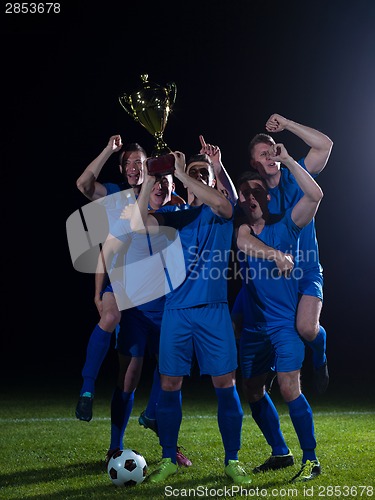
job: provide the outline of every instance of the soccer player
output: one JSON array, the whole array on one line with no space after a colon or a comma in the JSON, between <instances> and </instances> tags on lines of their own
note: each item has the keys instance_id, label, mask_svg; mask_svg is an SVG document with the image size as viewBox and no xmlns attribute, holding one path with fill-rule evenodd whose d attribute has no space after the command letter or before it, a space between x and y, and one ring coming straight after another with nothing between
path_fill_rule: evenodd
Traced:
<instances>
[{"instance_id":1,"label":"soccer player","mask_svg":"<svg viewBox=\"0 0 375 500\"><path fill-rule=\"evenodd\" d=\"M132 187L135 197L139 194L143 180L144 164L147 158L147 154L143 147L136 143L130 143L124 146L120 135L115 135L110 137L107 145L103 150L86 168L76 182L77 188L91 201L102 199L107 196L114 195ZM95 382L101 366L110 347L111 337L113 332L120 322L121 316L112 290L104 292L105 284L103 278L106 274L102 276L96 275L95 295L94 300L100 315L100 319L93 329L88 342L85 361L82 371L83 382L75 412L78 419L89 422L92 418L93 412L93 402L95 391ZM120 164L119 168L124 180L119 183L100 183L97 179L104 165L114 153L119 153ZM165 203L185 203L175 192L173 183L173 190L161 199L161 194L153 196L151 208L158 208ZM107 209L110 228L119 219L123 206Z\"/></svg>"},{"instance_id":2,"label":"soccer player","mask_svg":"<svg viewBox=\"0 0 375 500\"><path fill-rule=\"evenodd\" d=\"M105 288L104 293L117 294L116 299L121 301L123 293L127 303L137 300L137 304L122 311L120 325L116 338L116 347L119 359L119 371L117 383L111 400L111 439L106 458L106 464L117 450L124 448L123 440L129 418L133 408L134 394L139 382L142 370L145 351L148 346L152 355L158 358L161 321L165 302L165 297L164 293L156 297L151 289L152 281L149 288L138 287L138 280L134 280L134 275L127 281L127 267L138 261L138 273L142 268L142 260L157 254L164 248L165 239L162 235L158 238L131 232L127 218L121 218L112 227L111 232L103 245L102 257L98 262L97 278L96 283L98 290L102 289L107 268L111 270L121 254L125 257L119 261L123 264L123 272L109 271L111 284ZM152 177L154 184L150 193L148 207L155 212L171 200L174 184L172 175ZM156 367L148 407L154 413L160 389L159 372ZM180 447L176 445L176 458L179 465L188 466L192 465L191 461L181 452ZM149 300L151 296L155 296L154 300Z\"/></svg>"},{"instance_id":3,"label":"soccer player","mask_svg":"<svg viewBox=\"0 0 375 500\"><path fill-rule=\"evenodd\" d=\"M264 464L255 468L254 472L283 468L294 464L294 459L282 435L277 411L264 388L268 372L275 366L281 394L289 409L289 413L302 450L302 467L291 481L307 481L320 474L321 468L315 452L316 444L312 410L300 388L300 371L304 358L304 344L296 329L295 320L298 304L298 267L293 268L289 274L281 276L275 262L252 257L251 238L256 238L268 246L298 258L301 230L308 225L315 215L323 195L322 191L311 175L292 158L282 144L272 144L264 154L265 162L283 163L295 180L303 194L293 208L288 209L278 222L273 223L269 208L270 195L266 181L257 172L247 172L238 180L239 202L246 220L237 228L236 241L239 248L247 258L240 258L246 305L244 309L243 325L240 340L240 362L246 398L250 406L252 416L264 435L272 450L272 455Z\"/></svg>"},{"instance_id":4,"label":"soccer player","mask_svg":"<svg viewBox=\"0 0 375 500\"><path fill-rule=\"evenodd\" d=\"M91 333L87 347L86 358L82 371L83 383L81 387L80 394L76 409L76 417L81 420L89 422L92 418L92 410L96 379L101 366L110 346L112 333L120 322L121 316L113 293L103 293L102 281L96 288L94 300L101 318ZM110 137L107 145L103 150L86 168L76 182L77 187L89 200L94 201L104 197L130 188L134 190L135 195L138 195L143 181L143 164L147 158L146 152L139 144L135 143L126 145L121 152L119 169L124 178L123 182L119 184L111 183L99 183L97 179L103 167L113 153L120 152L123 146L121 136L115 135ZM119 213L115 213L109 223L113 222L119 217Z\"/></svg>"},{"instance_id":5,"label":"soccer player","mask_svg":"<svg viewBox=\"0 0 375 500\"><path fill-rule=\"evenodd\" d=\"M324 393L328 387L329 379L326 352L326 331L319 321L323 302L323 270L319 260L319 253L314 218L301 232L299 257L294 263L303 271L299 280L299 291L300 297L297 310L296 322L298 331L307 346L312 349L314 373L314 384L318 393ZM251 167L260 173L267 183L270 195L269 206L270 212L274 214L283 214L288 209L294 206L304 194L289 169L282 167L279 162L272 159L267 155L268 148L276 143L269 134L258 134L250 141L248 149ZM278 114L272 114L266 123L266 130L270 133L276 133L287 130L303 140L310 148L306 156L299 161L300 165L315 178L323 169L326 165L330 156L333 144L330 138L319 131L288 119Z\"/></svg>"},{"instance_id":6,"label":"soccer player","mask_svg":"<svg viewBox=\"0 0 375 500\"><path fill-rule=\"evenodd\" d=\"M160 442L162 449L162 460L159 466L149 477L150 482L161 483L177 471L176 458L176 448L182 417L181 390L184 375L189 375L194 351L202 374L210 374L218 401L218 422L225 453L224 461L225 473L237 484L249 484L252 480L245 472L238 459L238 452L240 448L243 413L236 387L237 351L227 301L227 284L225 278L233 232L233 205L223 194L216 189L211 160L206 154L191 157L185 166L185 155L175 151L175 175L188 190L189 207L186 211L165 207L153 215L147 213L147 199L153 184L152 178L146 173L144 184L137 202L139 213L133 212L131 224L133 230L144 230L143 222L150 233L158 231L161 226L173 227L178 230L185 258L186 277L182 284L167 295L161 329L159 359L159 369L161 376L161 391L157 407L157 419ZM206 258L207 254L213 251L222 255L219 263ZM218 280L209 276L213 269Z\"/></svg>"}]
</instances>

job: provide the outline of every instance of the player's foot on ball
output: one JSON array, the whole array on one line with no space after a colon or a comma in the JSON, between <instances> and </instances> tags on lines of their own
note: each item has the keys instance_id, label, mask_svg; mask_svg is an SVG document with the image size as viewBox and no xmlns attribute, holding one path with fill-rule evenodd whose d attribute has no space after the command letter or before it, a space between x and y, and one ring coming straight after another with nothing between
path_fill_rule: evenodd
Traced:
<instances>
[{"instance_id":1,"label":"player's foot on ball","mask_svg":"<svg viewBox=\"0 0 375 500\"><path fill-rule=\"evenodd\" d=\"M92 393L86 392L80 396L77 404L75 412L76 418L80 420L89 422L92 418L93 414L92 410L93 406L93 401L94 397Z\"/></svg>"},{"instance_id":2,"label":"player's foot on ball","mask_svg":"<svg viewBox=\"0 0 375 500\"><path fill-rule=\"evenodd\" d=\"M107 452L105 460L105 465L107 466L109 462L109 461L112 457L117 451L120 451L120 449L119 447L115 447L117 448L109 449Z\"/></svg>"}]
</instances>

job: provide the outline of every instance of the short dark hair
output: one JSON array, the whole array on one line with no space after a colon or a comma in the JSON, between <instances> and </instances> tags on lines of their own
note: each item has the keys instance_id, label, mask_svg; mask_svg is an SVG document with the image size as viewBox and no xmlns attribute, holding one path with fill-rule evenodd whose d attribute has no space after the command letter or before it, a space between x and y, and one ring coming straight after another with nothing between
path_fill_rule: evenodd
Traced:
<instances>
[{"instance_id":1,"label":"short dark hair","mask_svg":"<svg viewBox=\"0 0 375 500\"><path fill-rule=\"evenodd\" d=\"M147 159L147 154L144 148L137 143L129 143L125 145L124 145L120 153L120 165L123 166L123 159L126 153L131 152L136 152L138 151L144 154Z\"/></svg>"},{"instance_id":2,"label":"short dark hair","mask_svg":"<svg viewBox=\"0 0 375 500\"><path fill-rule=\"evenodd\" d=\"M260 134L256 134L250 142L248 146L248 152L250 160L254 159L253 158L253 151L254 147L258 144L263 143L267 144L271 146L275 144L275 142L273 138L269 135L265 133L258 133Z\"/></svg>"},{"instance_id":3,"label":"short dark hair","mask_svg":"<svg viewBox=\"0 0 375 500\"><path fill-rule=\"evenodd\" d=\"M207 154L197 154L192 156L187 160L185 168L185 171L187 171L188 167L191 163L200 162L204 162L213 167L212 162L210 158Z\"/></svg>"},{"instance_id":4,"label":"short dark hair","mask_svg":"<svg viewBox=\"0 0 375 500\"><path fill-rule=\"evenodd\" d=\"M236 187L239 192L240 190L240 186L245 182L254 180L258 180L262 182L262 183L265 187L268 193L268 187L266 182L264 178L256 171L249 170L240 175L236 182Z\"/></svg>"}]
</instances>

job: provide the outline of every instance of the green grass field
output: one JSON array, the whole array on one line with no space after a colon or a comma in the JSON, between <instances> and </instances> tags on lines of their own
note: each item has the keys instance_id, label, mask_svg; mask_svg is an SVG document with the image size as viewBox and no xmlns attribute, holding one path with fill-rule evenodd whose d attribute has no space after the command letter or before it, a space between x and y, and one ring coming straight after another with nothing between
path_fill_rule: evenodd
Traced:
<instances>
[{"instance_id":1,"label":"green grass field","mask_svg":"<svg viewBox=\"0 0 375 500\"><path fill-rule=\"evenodd\" d=\"M305 393L314 411L318 456L322 465L322 475L314 480L301 485L288 484L289 480L299 468L301 453L285 404L281 401L277 386L273 391L273 398L280 414L281 425L287 442L296 459L296 465L283 470L253 476L253 485L245 491L236 492L223 470L223 450L216 419L216 398L209 380L196 378L185 382L183 390L183 420L179 441L193 463L193 467L180 469L165 485L151 485L146 480L140 485L130 488L119 488L112 484L103 465L109 442L110 431L109 408L113 381L102 380L98 382L94 408L94 419L89 423L78 421L74 413L80 381L28 381L2 384L0 416L1 433L0 476L0 498L5 500L18 499L98 499L129 498L133 499L192 498L315 498L375 498L374 486L375 462L375 413L374 396L366 390L361 394L347 390L345 396L332 385L326 395L317 397L307 387ZM157 437L150 430L140 427L137 420L146 403L148 384L144 381L136 395L134 409L125 437L126 447L136 449L145 456L150 472L156 467L161 455ZM268 457L270 450L251 417L247 405L243 404L245 414L240 459L249 471Z\"/></svg>"}]
</instances>

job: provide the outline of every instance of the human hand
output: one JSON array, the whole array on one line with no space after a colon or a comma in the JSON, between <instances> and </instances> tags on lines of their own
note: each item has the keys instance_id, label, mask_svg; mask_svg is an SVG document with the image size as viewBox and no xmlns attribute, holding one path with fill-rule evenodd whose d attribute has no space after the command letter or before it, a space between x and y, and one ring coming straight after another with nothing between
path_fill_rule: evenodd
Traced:
<instances>
[{"instance_id":1,"label":"human hand","mask_svg":"<svg viewBox=\"0 0 375 500\"><path fill-rule=\"evenodd\" d=\"M118 135L115 135L111 136L108 142L107 147L112 153L120 151L120 150L122 147L122 141L121 136L117 134Z\"/></svg>"},{"instance_id":2,"label":"human hand","mask_svg":"<svg viewBox=\"0 0 375 500\"><path fill-rule=\"evenodd\" d=\"M184 174L185 172L185 157L184 153L177 151L171 153L175 156L175 173L178 178L179 173L180 174Z\"/></svg>"},{"instance_id":3,"label":"human hand","mask_svg":"<svg viewBox=\"0 0 375 500\"><path fill-rule=\"evenodd\" d=\"M282 276L289 277L294 267L294 262L293 255L284 253L280 251L276 251L275 258L275 262L277 267L279 271L279 276Z\"/></svg>"},{"instance_id":4,"label":"human hand","mask_svg":"<svg viewBox=\"0 0 375 500\"><path fill-rule=\"evenodd\" d=\"M120 215L120 219L125 220L130 220L134 209L135 204L130 204L126 206L125 206L122 211Z\"/></svg>"},{"instance_id":5,"label":"human hand","mask_svg":"<svg viewBox=\"0 0 375 500\"><path fill-rule=\"evenodd\" d=\"M221 152L219 147L215 145L207 144L204 139L203 135L199 135L199 139L201 144L200 154L207 154L210 158L212 162L214 169L216 175L216 168L221 167Z\"/></svg>"},{"instance_id":6,"label":"human hand","mask_svg":"<svg viewBox=\"0 0 375 500\"><path fill-rule=\"evenodd\" d=\"M282 116L278 114L272 114L268 120L267 119L266 125L265 127L268 132L275 133L283 131L286 127L288 123L288 120Z\"/></svg>"},{"instance_id":7,"label":"human hand","mask_svg":"<svg viewBox=\"0 0 375 500\"><path fill-rule=\"evenodd\" d=\"M266 154L267 160L272 160L284 163L289 159L290 159L290 156L287 151L284 145L280 143L276 143L276 144L271 145Z\"/></svg>"}]
</instances>

